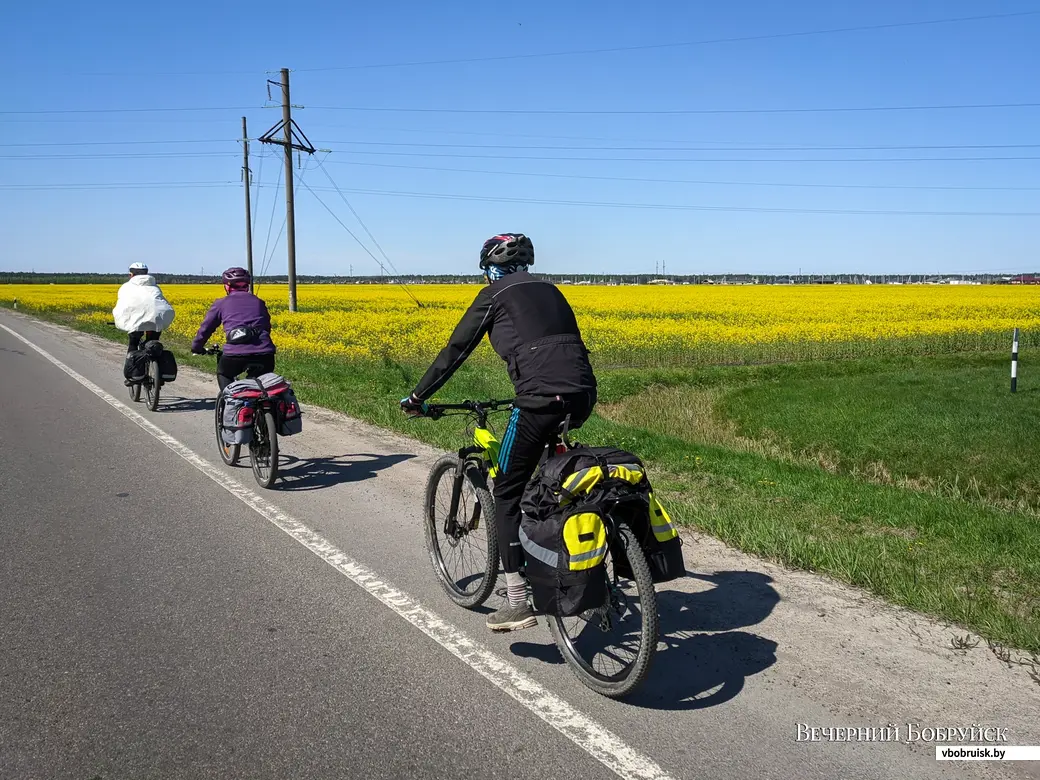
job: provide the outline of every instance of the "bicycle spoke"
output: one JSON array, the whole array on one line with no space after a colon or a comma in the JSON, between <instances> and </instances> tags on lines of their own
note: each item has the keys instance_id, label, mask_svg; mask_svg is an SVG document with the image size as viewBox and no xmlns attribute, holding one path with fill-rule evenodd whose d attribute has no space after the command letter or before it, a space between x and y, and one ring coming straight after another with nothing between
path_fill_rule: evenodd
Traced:
<instances>
[{"instance_id":1,"label":"bicycle spoke","mask_svg":"<svg viewBox=\"0 0 1040 780\"><path fill-rule=\"evenodd\" d=\"M614 583L613 556L609 556L607 565L611 591L608 603L604 607L586 612L581 615L561 620L561 626L575 652L586 666L596 674L605 678L616 678L622 676L637 661L642 641L642 612L640 598L633 581L621 579Z\"/></svg>"},{"instance_id":2,"label":"bicycle spoke","mask_svg":"<svg viewBox=\"0 0 1040 780\"><path fill-rule=\"evenodd\" d=\"M450 510L453 479L446 479L439 485L434 504L434 520L436 528L436 542L445 573L461 593L475 592L480 586L488 567L486 551L487 543L482 527L473 531L466 530L474 509L475 495L465 485L459 498L455 521L460 526L457 538L445 537L443 531Z\"/></svg>"}]
</instances>

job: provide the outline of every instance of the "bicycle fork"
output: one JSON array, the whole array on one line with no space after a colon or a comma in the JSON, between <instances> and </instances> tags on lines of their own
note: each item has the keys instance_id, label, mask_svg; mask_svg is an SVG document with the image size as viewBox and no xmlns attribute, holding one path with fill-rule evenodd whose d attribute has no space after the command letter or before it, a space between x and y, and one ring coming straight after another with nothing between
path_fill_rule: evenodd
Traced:
<instances>
[{"instance_id":1,"label":"bicycle fork","mask_svg":"<svg viewBox=\"0 0 1040 780\"><path fill-rule=\"evenodd\" d=\"M454 478L452 484L452 490L448 513L445 520L444 533L447 538L454 539L458 539L458 535L459 526L456 519L460 502L464 479L465 460L461 456L456 466Z\"/></svg>"},{"instance_id":2,"label":"bicycle fork","mask_svg":"<svg viewBox=\"0 0 1040 780\"><path fill-rule=\"evenodd\" d=\"M467 468L472 467L472 463L466 454L460 454L452 484L452 492L448 512L444 526L444 533L447 538L457 539L463 534L477 528L482 507L474 495L475 506L472 511L472 516L466 519L464 523L459 523L457 518L463 490L465 486Z\"/></svg>"}]
</instances>

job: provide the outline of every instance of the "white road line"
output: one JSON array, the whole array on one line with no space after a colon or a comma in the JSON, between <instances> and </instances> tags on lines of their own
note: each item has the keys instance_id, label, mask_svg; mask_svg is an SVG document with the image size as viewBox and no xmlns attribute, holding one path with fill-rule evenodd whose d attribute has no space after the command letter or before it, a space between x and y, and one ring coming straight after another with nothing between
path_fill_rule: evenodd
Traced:
<instances>
[{"instance_id":1,"label":"white road line","mask_svg":"<svg viewBox=\"0 0 1040 780\"><path fill-rule=\"evenodd\" d=\"M148 420L29 340L1 323L1 328L31 348L104 401L152 435L204 474L418 629L625 780L671 780L670 776L650 758L630 747L614 734L573 707L512 665L472 639L465 633L348 556L327 540L220 470Z\"/></svg>"}]
</instances>

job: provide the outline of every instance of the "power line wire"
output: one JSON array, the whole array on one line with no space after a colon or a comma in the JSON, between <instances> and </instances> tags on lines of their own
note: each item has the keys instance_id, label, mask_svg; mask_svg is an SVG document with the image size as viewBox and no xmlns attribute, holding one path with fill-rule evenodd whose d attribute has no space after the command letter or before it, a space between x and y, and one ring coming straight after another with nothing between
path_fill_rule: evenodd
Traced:
<instances>
[{"instance_id":1,"label":"power line wire","mask_svg":"<svg viewBox=\"0 0 1040 780\"><path fill-rule=\"evenodd\" d=\"M69 146L132 145L177 144L189 144L228 143L233 140L242 140L223 138L206 140L191 139L177 140L139 140L117 141L91 141L69 142L40 142L18 143L0 143L0 147L52 147L56 146L65 147Z\"/></svg>"},{"instance_id":2,"label":"power line wire","mask_svg":"<svg viewBox=\"0 0 1040 780\"><path fill-rule=\"evenodd\" d=\"M382 269L385 274L388 269L360 239L319 196L314 188L304 182L300 178L300 184L304 186L319 202L326 210L355 241L377 264ZM325 191L335 191L335 188L325 188Z\"/></svg>"},{"instance_id":3,"label":"power line wire","mask_svg":"<svg viewBox=\"0 0 1040 780\"><path fill-rule=\"evenodd\" d=\"M299 181L318 201L335 220L375 262L386 274L386 268L383 264L346 224L335 213L324 201L310 185L303 181L302 177L296 176ZM395 282L400 285L403 289L419 308L423 308L423 304L419 301L406 285L395 278ZM333 183L335 189L343 195L342 191ZM394 269L394 273L395 277L401 274Z\"/></svg>"},{"instance_id":4,"label":"power line wire","mask_svg":"<svg viewBox=\"0 0 1040 780\"><path fill-rule=\"evenodd\" d=\"M153 153L109 153L87 154L36 154L14 155L0 155L0 159L19 160L53 159L64 160L93 159L149 159L172 158L195 158L229 156L237 156L231 152L155 152Z\"/></svg>"},{"instance_id":5,"label":"power line wire","mask_svg":"<svg viewBox=\"0 0 1040 780\"><path fill-rule=\"evenodd\" d=\"M375 246L386 261L396 273L398 273L387 254L368 228L365 223L336 183L330 173L324 166L324 160L319 162L319 167L339 194L342 199Z\"/></svg>"},{"instance_id":6,"label":"power line wire","mask_svg":"<svg viewBox=\"0 0 1040 780\"><path fill-rule=\"evenodd\" d=\"M0 115L43 115L66 114L94 114L127 113L176 112L240 111L268 107L255 105L249 106L197 107L167 107L145 108L118 108L96 109L47 109L25 110L0 110Z\"/></svg>"},{"instance_id":7,"label":"power line wire","mask_svg":"<svg viewBox=\"0 0 1040 780\"><path fill-rule=\"evenodd\" d=\"M432 193L360 189L346 189L347 192L381 196L510 203L591 207L692 211L800 214L868 215L954 217L1040 217L1040 212L983 212L961 211L886 210L821 209L765 207L720 206L706 205L626 203L598 201L578 201L522 198L498 196L479 196L442 193ZM308 191L316 192L306 184Z\"/></svg>"},{"instance_id":8,"label":"power line wire","mask_svg":"<svg viewBox=\"0 0 1040 780\"><path fill-rule=\"evenodd\" d=\"M864 112L903 112L945 110L974 110L1040 107L1040 102L1010 102L1004 103L947 104L890 106L852 106L832 107L733 109L535 109L394 107L356 106L307 106L312 110L376 112L517 115L704 115L727 114L790 114Z\"/></svg>"},{"instance_id":9,"label":"power line wire","mask_svg":"<svg viewBox=\"0 0 1040 780\"><path fill-rule=\"evenodd\" d=\"M166 126L172 124L190 124L194 126L213 125L227 126L228 120L223 117L208 118L196 117L192 118L173 116L166 116L149 119L145 118L126 117L114 118L90 118L82 116L57 119L38 118L34 119L4 118L3 123L8 124L42 124L75 125L89 124L110 125L117 122L121 125L161 125Z\"/></svg>"},{"instance_id":10,"label":"power line wire","mask_svg":"<svg viewBox=\"0 0 1040 780\"><path fill-rule=\"evenodd\" d=\"M239 182L227 181L202 181L200 182L154 182L76 183L48 184L0 184L0 190L25 191L42 190L99 190L106 189L197 188L203 188L237 186Z\"/></svg>"},{"instance_id":11,"label":"power line wire","mask_svg":"<svg viewBox=\"0 0 1040 780\"><path fill-rule=\"evenodd\" d=\"M1024 192L1040 191L1040 186L913 185L885 184L843 184L730 180L682 179L643 177L604 176L519 171L485 170L341 161L341 164L409 170L423 170L439 172L516 176L605 181L783 188L937 191L993 191ZM0 184L1 190L93 189L238 186L241 182L214 180L208 181L141 182L70 182L39 184ZM262 162L264 156L260 156L261 164L258 176L253 177L254 198L253 227L255 233L259 210L259 191L272 185L261 184ZM369 234L375 244L379 243Z\"/></svg>"},{"instance_id":12,"label":"power line wire","mask_svg":"<svg viewBox=\"0 0 1040 780\"><path fill-rule=\"evenodd\" d=\"M266 274L270 263L273 259L274 254L284 233L287 223L288 216L283 217L283 222L273 244L271 246L271 253L264 261L260 274L261 278L267 275ZM256 283L254 286L254 290L259 288L260 284Z\"/></svg>"},{"instance_id":13,"label":"power line wire","mask_svg":"<svg viewBox=\"0 0 1040 780\"><path fill-rule=\"evenodd\" d=\"M383 133L421 133L426 134L526 138L545 138L565 140L578 140L612 142L670 144L693 143L689 139L681 140L648 139L642 138L627 138L529 133L514 133L489 130L478 131L434 129L426 127L418 128L357 126L354 122L347 125L316 123L308 126L337 130L349 129L353 131ZM709 143L721 145L747 145L748 142L724 141L698 141L698 143Z\"/></svg>"},{"instance_id":14,"label":"power line wire","mask_svg":"<svg viewBox=\"0 0 1040 780\"><path fill-rule=\"evenodd\" d=\"M832 34L869 31L1001 19L1017 18L1036 15L1038 11L1017 12L960 17L950 17L937 19L820 29L791 32L704 39L690 41L588 49L580 49L543 53L521 54L419 61L366 64L298 69L298 72L315 72L473 63L610 53L666 49L729 43L758 41L817 36Z\"/></svg>"},{"instance_id":15,"label":"power line wire","mask_svg":"<svg viewBox=\"0 0 1040 780\"><path fill-rule=\"evenodd\" d=\"M505 144L457 144L410 142L364 141L327 141L333 143L372 146L488 149L545 150L621 151L696 152L709 151L728 152L779 151L885 151L908 150L974 150L997 149L1040 148L1040 144L961 144L939 145L874 145L852 146L830 145L790 145L748 146L737 149L720 148L713 146L675 147L624 146L527 145Z\"/></svg>"},{"instance_id":16,"label":"power line wire","mask_svg":"<svg viewBox=\"0 0 1040 780\"><path fill-rule=\"evenodd\" d=\"M327 143L367 146L539 150L632 151L656 151L679 152L702 151L740 152L763 151L816 151L831 150L835 151L900 150L966 150L1040 148L1040 144L1034 143L1006 144L937 144L869 145L781 144L759 145L749 142L740 143L738 149L719 148L719 144L731 144L735 142L697 141L651 141L646 143L671 144L691 143L710 144L714 146L665 147L653 146L530 145L510 144L474 144L345 140L333 141ZM0 148L102 146L200 144L241 142L241 139L193 139L47 142L0 143ZM587 140L611 140L591 138Z\"/></svg>"},{"instance_id":17,"label":"power line wire","mask_svg":"<svg viewBox=\"0 0 1040 780\"><path fill-rule=\"evenodd\" d=\"M318 72L486 62L523 59L530 59L662 49L816 36L835 34L918 27L1015 18L1036 15L1039 11L1021 11L1004 13L864 25L731 37L725 37L678 42L586 49L565 50L553 52L483 57L363 64L293 69L293 72ZM199 76L252 76L263 74L261 70L167 71L147 72L136 70L122 71L65 71L66 75L86 77L123 77L127 76L168 77Z\"/></svg>"},{"instance_id":18,"label":"power line wire","mask_svg":"<svg viewBox=\"0 0 1040 780\"><path fill-rule=\"evenodd\" d=\"M406 165L357 161L332 161L332 163L361 166L413 170L423 170L443 172L552 178L653 183L723 185L790 188L818 188L841 189L895 190L1012 191L1040 191L1040 187L932 185L890 185L803 183L662 178L605 176L518 171L486 170Z\"/></svg>"},{"instance_id":19,"label":"power line wire","mask_svg":"<svg viewBox=\"0 0 1040 780\"><path fill-rule=\"evenodd\" d=\"M254 178L252 201L253 220L251 228L252 235L256 236L256 226L259 212L260 201L259 197L260 193L260 184L262 180L263 161L267 155L263 153L257 154L251 152L251 157L255 156L259 158L259 166L257 174Z\"/></svg>"},{"instance_id":20,"label":"power line wire","mask_svg":"<svg viewBox=\"0 0 1040 780\"><path fill-rule=\"evenodd\" d=\"M1040 156L1027 156L893 157L864 157L738 158L701 158L586 156L558 156L471 154L462 153L331 150L353 155L374 155L404 157L431 157L481 159L614 162L639 162L744 163L783 162L791 163L829 162L944 162L967 161L1015 161L1038 160ZM656 151L669 152L674 150L663 149Z\"/></svg>"},{"instance_id":21,"label":"power line wire","mask_svg":"<svg viewBox=\"0 0 1040 780\"><path fill-rule=\"evenodd\" d=\"M274 243L271 247L270 255L265 258L261 270L261 276L265 275L287 225L288 217L288 211L283 219L283 222ZM268 237L268 242L270 238L270 232L274 217L274 211L278 200L274 198L272 204L271 223L269 224ZM282 168L279 166L278 184L276 187L281 185L282 179ZM303 184L302 176L297 173L296 178ZM267 248L265 245L265 256L267 253ZM260 285L255 285L256 289ZM303 170L306 172L307 168Z\"/></svg>"},{"instance_id":22,"label":"power line wire","mask_svg":"<svg viewBox=\"0 0 1040 780\"><path fill-rule=\"evenodd\" d=\"M122 77L126 76L156 78L154 77L208 76L246 75L251 76L262 76L266 72L260 69L251 71L193 71L171 72L124 71L94 72L65 72L65 75L87 77Z\"/></svg>"},{"instance_id":23,"label":"power line wire","mask_svg":"<svg viewBox=\"0 0 1040 780\"><path fill-rule=\"evenodd\" d=\"M282 169L279 165L278 172L278 176L272 201L272 207L263 256L264 260L261 267L261 277L266 271L268 262L267 255L270 242L270 237L274 219L275 208L277 204L277 194L282 181ZM258 182L258 190L263 186L262 183ZM280 230L279 237L276 241L280 240L281 232ZM283 230L285 223L283 223Z\"/></svg>"},{"instance_id":24,"label":"power line wire","mask_svg":"<svg viewBox=\"0 0 1040 780\"><path fill-rule=\"evenodd\" d=\"M856 106L788 108L712 109L522 109L399 107L365 106L305 106L311 110L374 112L535 115L667 115L825 113L858 112L882 112L1032 108L1040 107L1040 102L1008 102L1004 103L980 103L890 106ZM97 114L178 112L243 111L276 106L226 106L222 107L180 107L28 110L0 111L0 116L25 115L83 114Z\"/></svg>"}]
</instances>

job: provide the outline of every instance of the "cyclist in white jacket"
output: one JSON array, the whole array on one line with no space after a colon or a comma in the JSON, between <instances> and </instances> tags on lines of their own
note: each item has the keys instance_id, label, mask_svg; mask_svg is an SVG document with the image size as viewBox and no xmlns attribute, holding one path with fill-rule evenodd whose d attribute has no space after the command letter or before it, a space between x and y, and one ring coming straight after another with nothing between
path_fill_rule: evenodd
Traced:
<instances>
[{"instance_id":1,"label":"cyclist in white jacket","mask_svg":"<svg viewBox=\"0 0 1040 780\"><path fill-rule=\"evenodd\" d=\"M173 322L175 315L174 309L165 298L154 277L150 274L147 266L142 263L132 263L129 268L130 279L120 287L113 315L116 327L128 333L128 356L137 351L142 341L157 340L163 330L167 329Z\"/></svg>"}]
</instances>

